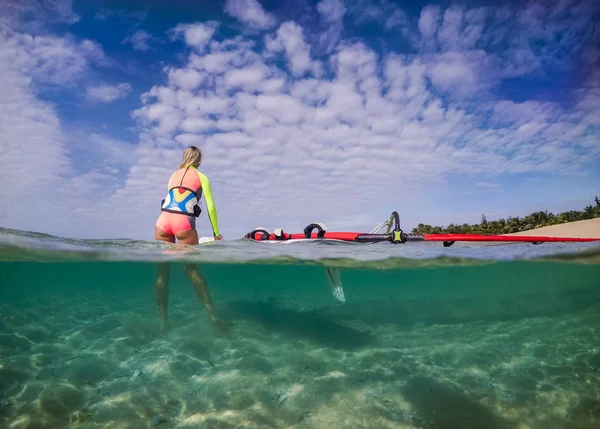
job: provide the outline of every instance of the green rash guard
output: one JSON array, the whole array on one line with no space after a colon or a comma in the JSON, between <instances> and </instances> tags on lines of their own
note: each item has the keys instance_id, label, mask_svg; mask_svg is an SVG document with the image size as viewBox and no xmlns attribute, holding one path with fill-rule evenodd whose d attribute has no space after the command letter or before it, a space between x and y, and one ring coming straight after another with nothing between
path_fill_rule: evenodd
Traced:
<instances>
[{"instance_id":1,"label":"green rash guard","mask_svg":"<svg viewBox=\"0 0 600 429\"><path fill-rule=\"evenodd\" d=\"M211 223L213 231L214 236L220 235L218 227L218 220L216 207L214 202L211 189L210 182L207 176L197 170L199 176L201 181L201 187L206 203L209 219Z\"/></svg>"}]
</instances>

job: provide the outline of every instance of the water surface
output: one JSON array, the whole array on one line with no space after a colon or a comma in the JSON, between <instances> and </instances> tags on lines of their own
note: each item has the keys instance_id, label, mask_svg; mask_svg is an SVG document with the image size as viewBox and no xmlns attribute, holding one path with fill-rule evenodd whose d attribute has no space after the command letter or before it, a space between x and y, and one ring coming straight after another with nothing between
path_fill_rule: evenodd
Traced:
<instances>
[{"instance_id":1,"label":"water surface","mask_svg":"<svg viewBox=\"0 0 600 429\"><path fill-rule=\"evenodd\" d=\"M438 243L362 244L221 242L185 249L153 242L121 240L77 240L4 230L0 236L0 426L15 428L78 427L101 428L292 428L596 428L600 421L600 248L598 243L493 244L459 243L446 249ZM183 263L194 263L206 280L219 315L232 326L229 334L214 329L183 271ZM161 333L154 288L158 262L171 263L169 310L172 327L166 334ZM327 281L327 268L339 268L346 302L334 299Z\"/></svg>"}]
</instances>

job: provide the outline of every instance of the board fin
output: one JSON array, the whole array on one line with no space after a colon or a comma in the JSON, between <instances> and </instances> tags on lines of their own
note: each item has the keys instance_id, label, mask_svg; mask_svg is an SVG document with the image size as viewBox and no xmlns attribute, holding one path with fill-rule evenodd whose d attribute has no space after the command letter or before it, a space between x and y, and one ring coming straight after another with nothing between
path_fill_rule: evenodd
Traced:
<instances>
[{"instance_id":1,"label":"board fin","mask_svg":"<svg viewBox=\"0 0 600 429\"><path fill-rule=\"evenodd\" d=\"M329 287L334 297L341 302L345 302L345 297L342 285L341 276L338 268L332 268L330 267L326 269L327 279Z\"/></svg>"}]
</instances>

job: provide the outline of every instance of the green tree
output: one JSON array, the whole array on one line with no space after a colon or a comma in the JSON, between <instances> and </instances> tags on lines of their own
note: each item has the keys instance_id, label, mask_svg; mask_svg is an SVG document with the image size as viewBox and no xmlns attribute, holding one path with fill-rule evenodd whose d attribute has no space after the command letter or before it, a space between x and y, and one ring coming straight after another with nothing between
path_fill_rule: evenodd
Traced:
<instances>
[{"instance_id":1,"label":"green tree","mask_svg":"<svg viewBox=\"0 0 600 429\"><path fill-rule=\"evenodd\" d=\"M589 205L584 208L584 213L585 219L592 219L596 217L598 217L599 213L598 206L593 206Z\"/></svg>"},{"instance_id":2,"label":"green tree","mask_svg":"<svg viewBox=\"0 0 600 429\"><path fill-rule=\"evenodd\" d=\"M448 227L425 225L421 223L413 229L413 233L420 234L443 233L484 234L503 234L519 232L541 227L575 221L600 217L600 199L597 195L594 199L595 205L589 205L580 211L572 210L556 214L546 211L540 211L532 213L522 218L518 217L511 217L488 221L485 215L481 214L481 223L472 225L465 223L459 225L451 222Z\"/></svg>"}]
</instances>

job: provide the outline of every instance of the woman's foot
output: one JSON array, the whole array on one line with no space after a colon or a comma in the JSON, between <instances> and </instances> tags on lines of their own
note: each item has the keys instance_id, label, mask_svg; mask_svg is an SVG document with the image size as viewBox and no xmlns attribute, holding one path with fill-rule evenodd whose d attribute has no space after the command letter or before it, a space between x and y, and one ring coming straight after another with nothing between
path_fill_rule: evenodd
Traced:
<instances>
[{"instance_id":1,"label":"woman's foot","mask_svg":"<svg viewBox=\"0 0 600 429\"><path fill-rule=\"evenodd\" d=\"M214 328L218 330L221 333L226 334L230 334L231 332L231 324L222 320L215 316L211 316L211 322Z\"/></svg>"},{"instance_id":2,"label":"woman's foot","mask_svg":"<svg viewBox=\"0 0 600 429\"><path fill-rule=\"evenodd\" d=\"M161 333L166 333L171 327L171 323L167 320L162 320L161 323Z\"/></svg>"}]
</instances>

